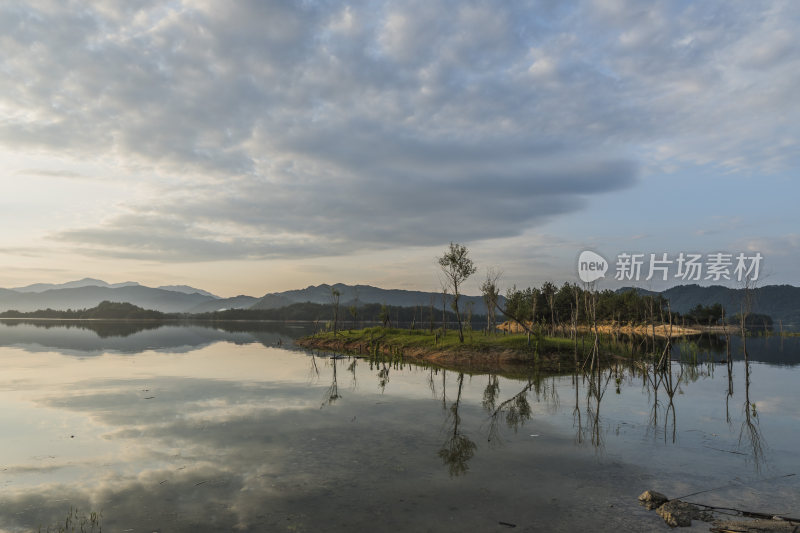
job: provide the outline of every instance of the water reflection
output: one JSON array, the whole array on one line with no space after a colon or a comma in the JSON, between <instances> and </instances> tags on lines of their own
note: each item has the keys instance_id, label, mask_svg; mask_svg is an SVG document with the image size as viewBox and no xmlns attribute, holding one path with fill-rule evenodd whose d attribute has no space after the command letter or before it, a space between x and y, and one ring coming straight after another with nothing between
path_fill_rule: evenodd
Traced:
<instances>
[{"instance_id":1,"label":"water reflection","mask_svg":"<svg viewBox=\"0 0 800 533\"><path fill-rule=\"evenodd\" d=\"M602 370L599 366L597 369L584 376L584 381L588 381L586 400L586 411L587 417L590 423L590 442L596 447L602 446L602 438L600 412L601 403L613 375L612 369Z\"/></svg>"},{"instance_id":2,"label":"water reflection","mask_svg":"<svg viewBox=\"0 0 800 533\"><path fill-rule=\"evenodd\" d=\"M291 347L291 340L307 334L312 330L313 324L299 323L293 324L258 322L222 322L188 323L145 321L86 320L81 321L13 320L0 320L0 347L9 346L19 347L32 352L55 351L70 355L98 355L108 352L134 354L147 350L170 352L186 352L220 342L243 344L258 343L268 347L286 345Z\"/></svg>"},{"instance_id":3,"label":"water reflection","mask_svg":"<svg viewBox=\"0 0 800 533\"><path fill-rule=\"evenodd\" d=\"M96 320L73 321L69 320L11 320L5 319L2 324L8 328L26 330L19 333L32 333L30 327L47 330L84 330L92 332L101 339L107 339L113 337L127 337L143 331L154 330L163 327L166 323L153 321L130 321ZM39 334L35 338L41 338Z\"/></svg>"},{"instance_id":4,"label":"water reflection","mask_svg":"<svg viewBox=\"0 0 800 533\"><path fill-rule=\"evenodd\" d=\"M217 531L307 530L349 531L382 527L395 530L491 530L504 520L543 530L586 528L601 516L610 529L635 530L630 524L617 527L607 498L633 501L646 482L677 473L672 494L694 492L680 488L721 486L733 476L794 468L794 446L799 437L793 369L759 364L749 350L759 350L759 340L748 340L742 352L731 342L712 358L631 361L612 365L591 365L565 376L473 375L393 360L361 359L264 347L261 342L213 341L194 350L117 356L107 353L81 360L56 353L32 353L27 346L0 350L5 368L0 384L4 413L0 421L7 429L0 441L3 462L0 524L12 531L27 531L62 515L68 505L103 511L108 530ZM585 504L560 510L553 498L577 498ZM200 327L198 335L215 335Z\"/></svg>"},{"instance_id":5,"label":"water reflection","mask_svg":"<svg viewBox=\"0 0 800 533\"><path fill-rule=\"evenodd\" d=\"M459 373L456 378L457 386L456 397L447 410L448 414L447 421L447 437L438 453L443 463L447 465L451 476L457 476L467 472L469 460L473 457L477 446L472 440L463 433L461 426L461 418L459 414L459 409L461 402L464 378L464 373ZM446 402L445 388L443 384L442 400Z\"/></svg>"},{"instance_id":6,"label":"water reflection","mask_svg":"<svg viewBox=\"0 0 800 533\"><path fill-rule=\"evenodd\" d=\"M748 447L748 451L750 451L753 463L756 469L760 469L765 460L764 440L760 431L758 416L755 403L750 400L751 366L747 350L746 342L743 342L742 346L744 354L745 382L745 399L743 407L744 420L742 422L739 438L739 446L744 441Z\"/></svg>"},{"instance_id":7,"label":"water reflection","mask_svg":"<svg viewBox=\"0 0 800 533\"><path fill-rule=\"evenodd\" d=\"M331 383L325 393L325 398L321 407L331 405L337 401L341 397L339 394L337 372L337 362L338 358L331 358L331 365L332 369L331 378Z\"/></svg>"},{"instance_id":8,"label":"water reflection","mask_svg":"<svg viewBox=\"0 0 800 533\"><path fill-rule=\"evenodd\" d=\"M532 416L532 409L528 399L528 393L538 382L533 379L529 379L526 385L517 393L495 406L495 402L499 391L499 382L496 376L490 375L488 383L484 393L483 407L489 412L489 427L487 441L496 443L500 441L501 433L501 426L503 422L516 433ZM492 397L487 399L487 391Z\"/></svg>"}]
</instances>

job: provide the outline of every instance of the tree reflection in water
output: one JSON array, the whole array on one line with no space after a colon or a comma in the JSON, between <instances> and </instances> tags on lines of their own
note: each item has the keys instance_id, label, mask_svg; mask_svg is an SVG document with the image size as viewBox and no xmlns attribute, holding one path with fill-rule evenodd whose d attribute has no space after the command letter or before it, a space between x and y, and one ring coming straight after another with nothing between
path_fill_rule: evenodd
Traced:
<instances>
[{"instance_id":1,"label":"tree reflection in water","mask_svg":"<svg viewBox=\"0 0 800 533\"><path fill-rule=\"evenodd\" d=\"M501 421L515 432L531 418L532 410L528 398L529 391L533 388L537 381L530 377L526 386L513 396L495 406L495 400L499 391L499 384L495 375L493 384L491 379L485 390L483 406L490 414L488 436L488 442L493 443L500 442ZM489 389L495 389L494 397L490 396L493 392ZM486 397L489 392L489 398Z\"/></svg>"},{"instance_id":2,"label":"tree reflection in water","mask_svg":"<svg viewBox=\"0 0 800 533\"><path fill-rule=\"evenodd\" d=\"M488 381L483 393L482 405L484 409L490 412L495 410L496 401L500 390L499 377L495 374L488 374Z\"/></svg>"},{"instance_id":3,"label":"tree reflection in water","mask_svg":"<svg viewBox=\"0 0 800 533\"><path fill-rule=\"evenodd\" d=\"M648 394L652 401L648 425L656 436L662 429L659 424L659 409L663 408L663 404L659 399L659 392L662 388L667 398L667 405L664 413L663 430L664 441L667 442L670 433L672 443L676 443L677 433L677 417L674 403L674 399L684 375L684 364L679 362L679 370L676 377L673 368L672 358L660 359L657 363L653 357L652 362L642 362L641 368ZM671 421L671 430L669 430Z\"/></svg>"},{"instance_id":4,"label":"tree reflection in water","mask_svg":"<svg viewBox=\"0 0 800 533\"><path fill-rule=\"evenodd\" d=\"M315 383L319 378L320 373L317 364L316 360L316 356L314 352L310 352L311 363L309 366L308 378L308 383L311 384Z\"/></svg>"},{"instance_id":5,"label":"tree reflection in water","mask_svg":"<svg viewBox=\"0 0 800 533\"><path fill-rule=\"evenodd\" d=\"M341 398L338 391L337 368L337 364L338 358L334 357L328 360L332 363L332 379L330 386L326 389L325 398L320 408L331 405Z\"/></svg>"},{"instance_id":6,"label":"tree reflection in water","mask_svg":"<svg viewBox=\"0 0 800 533\"><path fill-rule=\"evenodd\" d=\"M580 381L577 371L573 376L572 382L575 392L575 401L573 411L573 425L576 429L575 444L582 444L584 440L584 431L582 421L582 411L580 405L580 399L579 392L581 379Z\"/></svg>"},{"instance_id":7,"label":"tree reflection in water","mask_svg":"<svg viewBox=\"0 0 800 533\"><path fill-rule=\"evenodd\" d=\"M751 369L746 344L744 341L743 346L745 361L745 401L743 407L744 420L743 420L739 436L739 446L741 447L743 441L747 443L756 470L760 471L761 467L765 461L765 444L760 430L757 410L755 402L751 402L750 395Z\"/></svg>"},{"instance_id":8,"label":"tree reflection in water","mask_svg":"<svg viewBox=\"0 0 800 533\"><path fill-rule=\"evenodd\" d=\"M444 464L448 466L450 475L453 476L458 476L466 473L468 469L468 462L474 455L477 445L465 435L461 431L461 418L459 412L463 387L464 373L459 373L457 379L457 388L456 399L450 406L447 420L450 425L448 432L448 436L438 453Z\"/></svg>"},{"instance_id":9,"label":"tree reflection in water","mask_svg":"<svg viewBox=\"0 0 800 533\"><path fill-rule=\"evenodd\" d=\"M587 419L590 423L590 427L591 443L599 449L602 445L602 436L600 420L600 407L601 403L613 374L611 369L603 370L597 365L595 369L584 376L584 381L589 383L587 385L586 408Z\"/></svg>"},{"instance_id":10,"label":"tree reflection in water","mask_svg":"<svg viewBox=\"0 0 800 533\"><path fill-rule=\"evenodd\" d=\"M679 360L666 356L668 350L654 343L652 351L647 355L623 362L612 362L596 353L583 360L576 360L576 369L570 378L575 393L572 411L575 433L574 442L579 445L589 443L597 449L603 449L605 434L601 406L613 378L616 394L623 394L622 384L627 380L640 378L649 403L648 431L670 445L678 442L676 397L683 393L682 388L702 378L712 376L715 369L713 361L698 362L696 347L689 346L689 357L680 356ZM513 394L504 398L501 386L516 383L514 378L501 379L497 373L486 374L486 384L477 400L488 415L487 425L482 427L490 447L502 443L502 434L504 427L516 432L534 417L532 401L541 402L554 414L559 408L558 386L567 376L543 377L534 370ZM467 399L464 382L465 374L430 366L423 374L432 397L439 402L445 414L444 424L446 437L437 454L452 476L460 476L469 472L469 464L479 447L465 430L462 408ZM765 449L755 402L750 399L751 368L746 342L743 342L745 377L743 416L739 437L738 448L745 447L757 470L761 468L765 460ZM407 366L400 360L381 360L369 359L369 368L376 373L378 388L384 394L393 370L402 370ZM725 418L728 424L733 423L728 403L734 395L733 368L730 340L726 339L724 350L727 379L725 395ZM326 390L322 407L331 405L341 398L338 387L338 360L334 357L327 360L331 367L331 384ZM346 369L352 376L352 388L357 388L357 357L346 362ZM318 377L320 372L316 358L312 353L310 375ZM454 391L452 381L454 376L456 380Z\"/></svg>"},{"instance_id":11,"label":"tree reflection in water","mask_svg":"<svg viewBox=\"0 0 800 533\"><path fill-rule=\"evenodd\" d=\"M353 357L351 362L346 369L351 373L352 379L351 386L352 390L356 390L358 387L358 382L356 369L358 360L359 358Z\"/></svg>"}]
</instances>

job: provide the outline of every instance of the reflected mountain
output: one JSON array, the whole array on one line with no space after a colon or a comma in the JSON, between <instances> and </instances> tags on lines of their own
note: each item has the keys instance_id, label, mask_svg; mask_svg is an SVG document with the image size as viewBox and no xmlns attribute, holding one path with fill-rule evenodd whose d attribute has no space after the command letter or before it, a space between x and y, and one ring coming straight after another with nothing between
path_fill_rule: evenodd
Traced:
<instances>
[{"instance_id":1,"label":"reflected mountain","mask_svg":"<svg viewBox=\"0 0 800 533\"><path fill-rule=\"evenodd\" d=\"M777 365L795 366L800 364L800 337L795 336L781 337L776 335L770 336L758 335L748 336L745 343L740 335L731 335L727 337L723 335L701 335L701 336L683 339L674 342L672 353L673 358L679 360L704 362L708 361L723 362L727 360L729 351L733 361L745 361L744 347L746 343L749 361Z\"/></svg>"},{"instance_id":2,"label":"reflected mountain","mask_svg":"<svg viewBox=\"0 0 800 533\"><path fill-rule=\"evenodd\" d=\"M103 339L114 337L127 337L142 331L153 330L163 327L166 323L154 321L129 321L101 320L97 321L79 320L60 320L56 321L48 320L6 320L1 323L11 328L27 325L45 329L45 330L63 328L67 330L82 329L88 330L93 332L99 337Z\"/></svg>"},{"instance_id":3,"label":"reflected mountain","mask_svg":"<svg viewBox=\"0 0 800 533\"><path fill-rule=\"evenodd\" d=\"M72 355L98 355L106 353L134 354L149 350L161 352L183 353L219 342L242 344L260 343L266 346L291 346L291 340L313 332L313 325L302 323L295 324L254 322L177 323L173 322L93 320L74 321L22 320L1 320L0 325L0 346L17 347L33 352L51 351Z\"/></svg>"}]
</instances>

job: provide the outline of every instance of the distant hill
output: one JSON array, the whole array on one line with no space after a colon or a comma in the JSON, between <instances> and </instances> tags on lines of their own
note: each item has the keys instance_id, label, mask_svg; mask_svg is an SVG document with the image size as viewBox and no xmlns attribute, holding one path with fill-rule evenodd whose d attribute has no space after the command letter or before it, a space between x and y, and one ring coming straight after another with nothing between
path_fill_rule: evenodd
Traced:
<instances>
[{"instance_id":1,"label":"distant hill","mask_svg":"<svg viewBox=\"0 0 800 533\"><path fill-rule=\"evenodd\" d=\"M155 288L145 286L133 281L111 284L99 279L86 278L59 284L41 283L10 289L0 289L0 311L14 310L25 312L48 309L62 310L91 308L106 300L118 302L125 302L145 308L165 312L202 312L251 306L259 298L246 296L227 299L223 299L207 291L185 285L172 285Z\"/></svg>"},{"instance_id":2,"label":"distant hill","mask_svg":"<svg viewBox=\"0 0 800 533\"><path fill-rule=\"evenodd\" d=\"M35 284L13 289L0 289L0 311L15 310L22 312L49 309L59 310L92 308L104 301L125 302L147 309L168 313L210 313L228 309L248 309L261 310L278 309L299 303L330 304L331 287L340 291L340 306L346 309L357 297L360 304L384 304L397 307L429 307L432 296L435 309L442 309L441 293L380 288L367 285L324 284L300 289L266 294L260 298L246 295L229 298L221 298L207 291L184 285L173 285L151 288L132 281L112 284L91 277L62 284ZM744 290L718 286L678 285L660 293L669 299L674 310L685 313L698 304L709 306L719 302L729 315L737 314ZM785 325L800 326L800 287L785 285L772 285L753 289L752 312L771 316L776 324L780 321ZM462 296L460 308L465 309L468 302L473 302L473 314L486 314L486 307L481 296ZM617 291L634 290L641 293L655 293L643 289L629 288ZM505 301L501 295L500 304Z\"/></svg>"},{"instance_id":3,"label":"distant hill","mask_svg":"<svg viewBox=\"0 0 800 533\"><path fill-rule=\"evenodd\" d=\"M659 293L669 300L672 309L681 313L685 313L698 304L708 306L718 302L725 308L727 316L733 315L739 312L745 289L736 289L720 286L712 286L704 287L694 284L676 286ZM800 287L788 285L770 285L752 289L752 305L750 311L771 316L776 324L780 320L785 325L791 325L800 326ZM642 294L660 294L657 292L628 287L616 291L634 290Z\"/></svg>"},{"instance_id":4,"label":"distant hill","mask_svg":"<svg viewBox=\"0 0 800 533\"><path fill-rule=\"evenodd\" d=\"M201 303L187 310L188 313L204 313L211 312L234 309L248 309L261 299L255 297L243 295L238 296L229 298L218 298L211 301Z\"/></svg>"},{"instance_id":5,"label":"distant hill","mask_svg":"<svg viewBox=\"0 0 800 533\"><path fill-rule=\"evenodd\" d=\"M67 311L47 309L23 313L12 311L5 311L0 314L0 318L61 319L123 319L127 320L134 319L162 319L168 317L164 313L157 311L144 309L138 306L125 302L117 302L103 301L93 308Z\"/></svg>"},{"instance_id":6,"label":"distant hill","mask_svg":"<svg viewBox=\"0 0 800 533\"><path fill-rule=\"evenodd\" d=\"M95 286L113 288L118 288L130 286L137 286L140 284L132 281L113 284L110 284L102 280L91 278L83 278L83 279L60 284L42 283L38 283L22 287L14 288L10 289L17 292L29 292L38 293L55 289L78 288L82 287Z\"/></svg>"},{"instance_id":7,"label":"distant hill","mask_svg":"<svg viewBox=\"0 0 800 533\"><path fill-rule=\"evenodd\" d=\"M190 294L147 287L136 284L124 287L88 286L45 290L41 292L21 292L5 289L0 290L0 311L15 310L24 312L47 309L65 310L70 309L85 309L95 307L103 301L126 302L143 308L166 312L184 312L202 303L216 300L214 298L196 293Z\"/></svg>"},{"instance_id":8,"label":"distant hill","mask_svg":"<svg viewBox=\"0 0 800 533\"><path fill-rule=\"evenodd\" d=\"M167 285L156 287L159 289L171 291L180 292L187 294L193 294L195 293L211 297L216 299L220 299L220 297L207 291L189 286L185 285Z\"/></svg>"},{"instance_id":9,"label":"distant hill","mask_svg":"<svg viewBox=\"0 0 800 533\"><path fill-rule=\"evenodd\" d=\"M148 309L171 313L204 313L232 309L279 309L297 303L329 304L332 286L325 284L277 293L269 293L259 298L245 295L228 298L221 298L207 291L184 285L171 285L154 288L131 282L112 284L92 278L85 279L59 284L40 283L12 289L0 289L0 311L15 310L23 312L47 309L63 310L92 308L103 301L126 302ZM432 296L435 309L441 309L442 301L440 293L379 288L367 285L356 285L334 284L334 288L340 291L340 305L349 307L357 298L360 304L384 304L397 307L429 307ZM486 314L486 307L481 296L461 296L461 308L465 310L468 303L473 302L473 314ZM448 296L448 310L451 304Z\"/></svg>"},{"instance_id":10,"label":"distant hill","mask_svg":"<svg viewBox=\"0 0 800 533\"><path fill-rule=\"evenodd\" d=\"M309 303L328 304L331 300L331 289L334 288L340 292L340 305L348 306L357 298L360 304L377 303L400 307L429 306L432 295L435 308L441 309L442 301L441 294L421 291L411 291L395 289L384 289L366 285L352 285L338 284L331 285L324 284L316 286L310 286L303 289L267 294L256 302L251 308L256 309L275 309L287 306L294 303ZM486 306L481 296L462 296L460 300L460 309L466 309L467 302L473 302L473 314L487 314Z\"/></svg>"}]
</instances>

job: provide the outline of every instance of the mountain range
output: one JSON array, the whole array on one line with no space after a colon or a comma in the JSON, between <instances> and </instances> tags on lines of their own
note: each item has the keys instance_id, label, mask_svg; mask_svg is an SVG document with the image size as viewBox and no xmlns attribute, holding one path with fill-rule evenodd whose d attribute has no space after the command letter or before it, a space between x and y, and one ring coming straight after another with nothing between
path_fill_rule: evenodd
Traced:
<instances>
[{"instance_id":1,"label":"mountain range","mask_svg":"<svg viewBox=\"0 0 800 533\"><path fill-rule=\"evenodd\" d=\"M207 291L184 285L148 287L132 281L110 284L99 279L85 278L61 284L40 283L9 289L0 289L0 312L10 310L26 312L49 308L59 310L92 308L104 301L127 302L143 308L172 313L200 313L231 309L278 309L292 304L308 302L322 304L330 304L332 288L340 292L340 305L347 308L356 301L360 304L375 303L404 307L416 306L442 308L441 293L380 288L367 285L323 284L300 289L266 294L260 297L244 295L222 298ZM743 296L743 289L734 289L721 286L678 285L660 293L669 299L673 310L684 313L699 304L706 305L721 303L729 316L738 313ZM752 289L752 312L769 315L778 323L800 325L800 287L785 285L770 285ZM471 302L474 314L486 314L486 307L481 296L462 296L462 309ZM618 291L633 290L648 294L659 293L636 288L625 288Z\"/></svg>"},{"instance_id":2,"label":"mountain range","mask_svg":"<svg viewBox=\"0 0 800 533\"><path fill-rule=\"evenodd\" d=\"M138 286L142 286L140 283L132 281L110 284L102 280L87 277L80 280L73 281L60 284L44 283L40 283L32 284L27 286L10 289L17 292L30 293L39 293L56 289L64 289L88 287L96 287L117 288ZM197 293L217 299L221 298L220 297L206 291L185 285L170 285L155 287L158 289L179 292L187 294Z\"/></svg>"},{"instance_id":3,"label":"mountain range","mask_svg":"<svg viewBox=\"0 0 800 533\"><path fill-rule=\"evenodd\" d=\"M724 307L728 316L739 313L744 297L744 289L735 289L717 285L713 286L700 286L696 284L674 286L661 292L651 291L635 288L624 288L617 291L635 290L642 294L662 295L669 300L671 309L681 313L685 313L698 304L709 306L718 303ZM800 287L788 285L768 285L751 289L750 300L750 312L768 315L772 317L776 325L780 320L785 325L800 326Z\"/></svg>"},{"instance_id":4,"label":"mountain range","mask_svg":"<svg viewBox=\"0 0 800 533\"><path fill-rule=\"evenodd\" d=\"M59 284L40 283L11 289L0 289L0 312L10 310L26 312L49 308L59 310L92 308L104 301L127 302L143 308L172 313L200 313L217 311L225 309L276 309L296 303L330 304L332 288L340 292L340 306L347 307L356 301L360 304L375 303L406 307L417 306L429 306L433 297L433 306L441 309L441 294L417 291L385 289L364 285L351 286L342 284L310 286L306 288L276 293L268 293L261 297L243 295L227 298L221 298L207 291L183 285L148 287L135 282L129 282L110 284L104 281L91 278ZM481 296L462 296L462 308L472 302L474 314L486 314L486 307Z\"/></svg>"}]
</instances>

